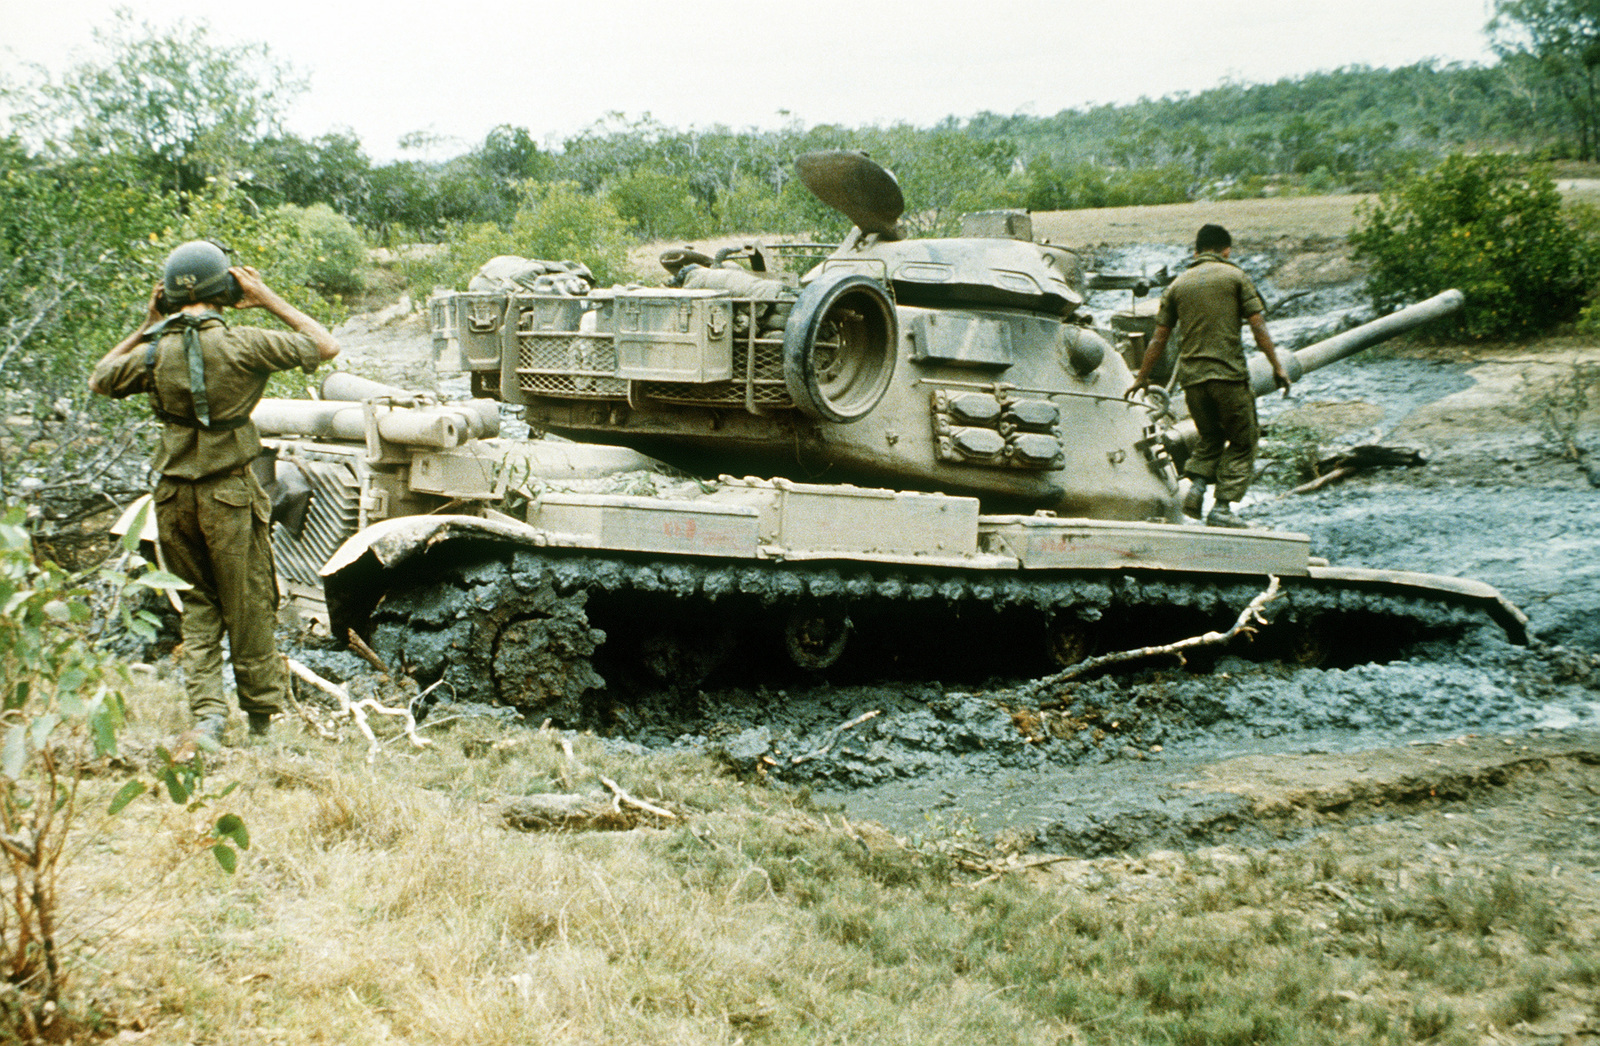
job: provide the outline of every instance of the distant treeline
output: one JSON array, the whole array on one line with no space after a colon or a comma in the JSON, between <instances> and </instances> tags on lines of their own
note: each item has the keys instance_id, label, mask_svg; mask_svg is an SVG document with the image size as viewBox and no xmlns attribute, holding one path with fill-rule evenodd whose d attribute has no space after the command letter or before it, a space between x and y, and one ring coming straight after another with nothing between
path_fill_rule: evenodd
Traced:
<instances>
[{"instance_id":1,"label":"distant treeline","mask_svg":"<svg viewBox=\"0 0 1600 1046\"><path fill-rule=\"evenodd\" d=\"M913 233L947 232L963 211L1004 206L1049 210L1295 192L1373 190L1460 152L1513 152L1544 158L1594 158L1594 116L1600 48L1573 36L1586 25L1574 0L1498 0L1490 32L1502 59L1490 67L1426 62L1398 69L1352 67L1260 84L1228 83L1196 94L1069 110L1050 116L983 114L930 126L790 126L777 130L669 127L649 118L613 114L559 143L540 142L527 126L503 125L453 156L447 140L419 131L400 140L402 159L376 163L353 132L336 130L308 139L283 131L281 114L306 86L259 45L219 45L203 24L162 30L121 13L112 28L97 34L105 55L57 77L0 85L0 97L15 129L8 153L59 180L113 178L170 193L177 202L216 191L230 191L249 209L328 206L377 243L440 241L483 223L509 230L537 185L561 185L604 202L632 236L647 239L692 237L739 231L839 233L839 219L793 182L793 158L814 149L864 149L897 174L904 188ZM1545 40L1535 15L1556 17Z\"/></svg>"},{"instance_id":2,"label":"distant treeline","mask_svg":"<svg viewBox=\"0 0 1600 1046\"><path fill-rule=\"evenodd\" d=\"M606 195L633 233L643 238L684 237L739 230L797 231L835 222L791 182L793 157L814 148L863 148L898 174L922 232L948 229L960 211L1001 205L1046 210L1253 196L1271 192L1372 191L1394 176L1411 174L1453 151L1514 151L1552 160L1580 153L1571 115L1560 99L1514 75L1514 62L1487 67L1423 63L1394 70L1354 67L1257 85L1227 84L1198 94L1065 111L1049 116L983 114L930 127L791 126L777 131L671 128L647 117L631 120L615 114L552 148L539 146L525 127L499 126L482 142L451 159L372 163L352 134L335 132L309 141L287 135L260 142L244 187L264 204L325 202L379 236L439 237L451 224L510 221L522 199L523 181L573 182L585 193Z\"/></svg>"}]
</instances>

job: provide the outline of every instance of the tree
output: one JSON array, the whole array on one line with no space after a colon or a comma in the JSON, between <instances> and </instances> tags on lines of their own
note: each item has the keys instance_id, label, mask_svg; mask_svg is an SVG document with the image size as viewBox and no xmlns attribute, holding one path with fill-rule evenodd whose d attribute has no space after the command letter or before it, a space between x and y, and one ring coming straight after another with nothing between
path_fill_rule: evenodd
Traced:
<instances>
[{"instance_id":1,"label":"tree","mask_svg":"<svg viewBox=\"0 0 1600 1046\"><path fill-rule=\"evenodd\" d=\"M57 561L77 565L79 549L97 547L104 535L82 525L91 517L126 504L146 488L143 459L149 418L143 404L99 399L88 409L87 368L140 321L166 252L184 240L213 235L233 247L239 260L259 267L281 293L314 314L336 321L338 316L308 285L318 280L319 251L306 250L308 241L326 245L327 234L307 235L297 216L244 207L238 193L219 188L189 196L183 216L167 197L118 175L114 164L53 161L30 152L14 139L0 139L0 448L0 499L27 507L29 529L39 547Z\"/></svg>"},{"instance_id":2,"label":"tree","mask_svg":"<svg viewBox=\"0 0 1600 1046\"><path fill-rule=\"evenodd\" d=\"M1509 61L1520 60L1534 69L1563 98L1575 124L1580 159L1596 159L1600 152L1600 21L1600 0L1496 0L1494 17L1488 26L1496 51Z\"/></svg>"},{"instance_id":3,"label":"tree","mask_svg":"<svg viewBox=\"0 0 1600 1046\"><path fill-rule=\"evenodd\" d=\"M1476 339L1524 336L1573 317L1596 273L1594 238L1581 235L1568 220L1554 184L1545 170L1502 156L1450 157L1433 170L1402 181L1381 194L1378 202L1360 213L1360 223L1351 236L1356 259L1369 265L1368 289L1377 308L1386 311L1454 287L1465 292L1466 306L1450 321L1458 333Z\"/></svg>"},{"instance_id":4,"label":"tree","mask_svg":"<svg viewBox=\"0 0 1600 1046\"><path fill-rule=\"evenodd\" d=\"M491 130L477 152L478 163L487 174L510 184L524 180L539 178L545 174L548 162L535 143L526 127L503 124Z\"/></svg>"},{"instance_id":5,"label":"tree","mask_svg":"<svg viewBox=\"0 0 1600 1046\"><path fill-rule=\"evenodd\" d=\"M32 137L75 156L118 160L139 169L153 184L168 191L195 192L211 177L231 179L248 167L258 145L278 132L281 114L289 101L305 87L287 68L272 61L265 44L226 46L212 42L207 25L180 22L165 32L145 23L135 24L128 10L122 8L110 30L95 30L95 40L106 50L105 58L76 65L58 80L45 77L37 88L37 102L19 115L18 124Z\"/></svg>"},{"instance_id":6,"label":"tree","mask_svg":"<svg viewBox=\"0 0 1600 1046\"><path fill-rule=\"evenodd\" d=\"M698 236L709 223L698 214L686 180L642 168L613 181L607 187L605 195L619 215L643 241Z\"/></svg>"},{"instance_id":7,"label":"tree","mask_svg":"<svg viewBox=\"0 0 1600 1046\"><path fill-rule=\"evenodd\" d=\"M291 134L263 142L257 151L253 167L254 177L246 187L259 202L265 204L287 203L305 207L323 203L351 219L363 218L371 187L371 162L353 132L343 131L323 135L308 141Z\"/></svg>"}]
</instances>

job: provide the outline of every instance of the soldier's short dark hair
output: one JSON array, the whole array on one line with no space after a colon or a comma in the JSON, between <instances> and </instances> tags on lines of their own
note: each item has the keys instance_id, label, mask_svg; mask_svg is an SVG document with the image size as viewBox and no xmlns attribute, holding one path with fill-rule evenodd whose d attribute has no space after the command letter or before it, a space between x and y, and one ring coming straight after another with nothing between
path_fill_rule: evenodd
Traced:
<instances>
[{"instance_id":1,"label":"soldier's short dark hair","mask_svg":"<svg viewBox=\"0 0 1600 1046\"><path fill-rule=\"evenodd\" d=\"M1231 247L1232 239L1228 231L1220 225L1207 223L1198 230L1195 244L1197 253L1220 250Z\"/></svg>"}]
</instances>

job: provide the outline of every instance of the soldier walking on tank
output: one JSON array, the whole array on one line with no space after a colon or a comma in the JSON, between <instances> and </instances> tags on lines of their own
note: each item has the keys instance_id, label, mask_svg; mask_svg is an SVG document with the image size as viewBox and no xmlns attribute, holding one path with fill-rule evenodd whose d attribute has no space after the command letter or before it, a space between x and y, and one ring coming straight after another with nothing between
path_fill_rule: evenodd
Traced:
<instances>
[{"instance_id":1,"label":"soldier walking on tank","mask_svg":"<svg viewBox=\"0 0 1600 1046\"><path fill-rule=\"evenodd\" d=\"M1249 277L1229 260L1232 236L1220 225L1206 224L1197 232L1195 257L1184 272L1166 288L1160 303L1155 331L1128 396L1148 387L1152 371L1164 355L1173 329L1182 327L1176 377L1184 391L1188 412L1197 427L1198 439L1186 463L1185 474L1192 484L1182 503L1184 514L1201 519L1207 485L1215 484L1215 501L1206 522L1211 526L1247 527L1230 506L1243 498L1251 482L1259 433L1255 404L1239 332L1241 325L1248 322L1256 345L1271 366L1276 385L1287 395L1292 382L1277 354L1263 317L1264 304Z\"/></svg>"},{"instance_id":2,"label":"soldier walking on tank","mask_svg":"<svg viewBox=\"0 0 1600 1046\"><path fill-rule=\"evenodd\" d=\"M278 593L269 535L271 502L250 467L262 449L258 431L249 419L272 373L298 367L309 373L339 353L338 343L323 325L283 300L252 267L230 267L225 250L210 241L191 241L174 249L152 294L144 323L101 359L89 380L92 391L116 398L147 392L154 415L164 424L154 466L160 476L153 496L159 539L169 569L194 587L184 592L183 656L189 702L198 733L219 740L230 710L223 689L222 638L227 635L239 702L253 736L265 736L288 696L288 674L274 638ZM265 309L294 332L230 325L218 309Z\"/></svg>"}]
</instances>

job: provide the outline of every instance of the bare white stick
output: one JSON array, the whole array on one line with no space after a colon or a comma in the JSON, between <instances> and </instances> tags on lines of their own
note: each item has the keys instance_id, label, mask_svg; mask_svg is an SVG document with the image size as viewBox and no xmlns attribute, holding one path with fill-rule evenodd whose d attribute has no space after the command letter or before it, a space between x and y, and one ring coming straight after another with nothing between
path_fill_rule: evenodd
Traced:
<instances>
[{"instance_id":1,"label":"bare white stick","mask_svg":"<svg viewBox=\"0 0 1600 1046\"><path fill-rule=\"evenodd\" d=\"M825 742L820 748L808 753L792 757L790 765L796 765L812 759L819 758L827 753L845 732L858 726L881 714L881 710L873 710L860 715L830 731Z\"/></svg>"},{"instance_id":2,"label":"bare white stick","mask_svg":"<svg viewBox=\"0 0 1600 1046\"><path fill-rule=\"evenodd\" d=\"M1056 855L1031 860L1001 867L997 870L969 884L969 886L975 888L1000 879L1007 873L1042 867L1061 862L1076 859L1068 855Z\"/></svg>"},{"instance_id":3,"label":"bare white stick","mask_svg":"<svg viewBox=\"0 0 1600 1046\"><path fill-rule=\"evenodd\" d=\"M288 668L295 676L313 687L331 696L339 703L339 714L349 716L369 743L367 762L373 762L380 747L380 743L371 728L366 714L368 709L381 714L403 719L405 734L417 748L430 746L432 742L417 735L415 719L409 708L390 708L369 697L358 701L353 701L347 688L324 678L293 658L285 658Z\"/></svg>"},{"instance_id":4,"label":"bare white stick","mask_svg":"<svg viewBox=\"0 0 1600 1046\"><path fill-rule=\"evenodd\" d=\"M665 819L677 820L678 816L672 812L663 808L633 797L612 780L604 776L600 776L600 780L615 796L617 802L631 806Z\"/></svg>"},{"instance_id":5,"label":"bare white stick","mask_svg":"<svg viewBox=\"0 0 1600 1046\"><path fill-rule=\"evenodd\" d=\"M1176 655L1182 661L1184 651L1198 647L1223 643L1241 634L1253 635L1259 626L1267 623L1262 613L1264 606L1279 595L1279 579L1272 575L1267 589L1255 597L1241 612L1233 626L1224 632L1213 631L1167 644L1116 652L1087 659L1040 680L1039 684L1045 688L1067 681L1107 665L1167 654ZM1040 708L1056 707L1061 701L1039 704Z\"/></svg>"}]
</instances>

